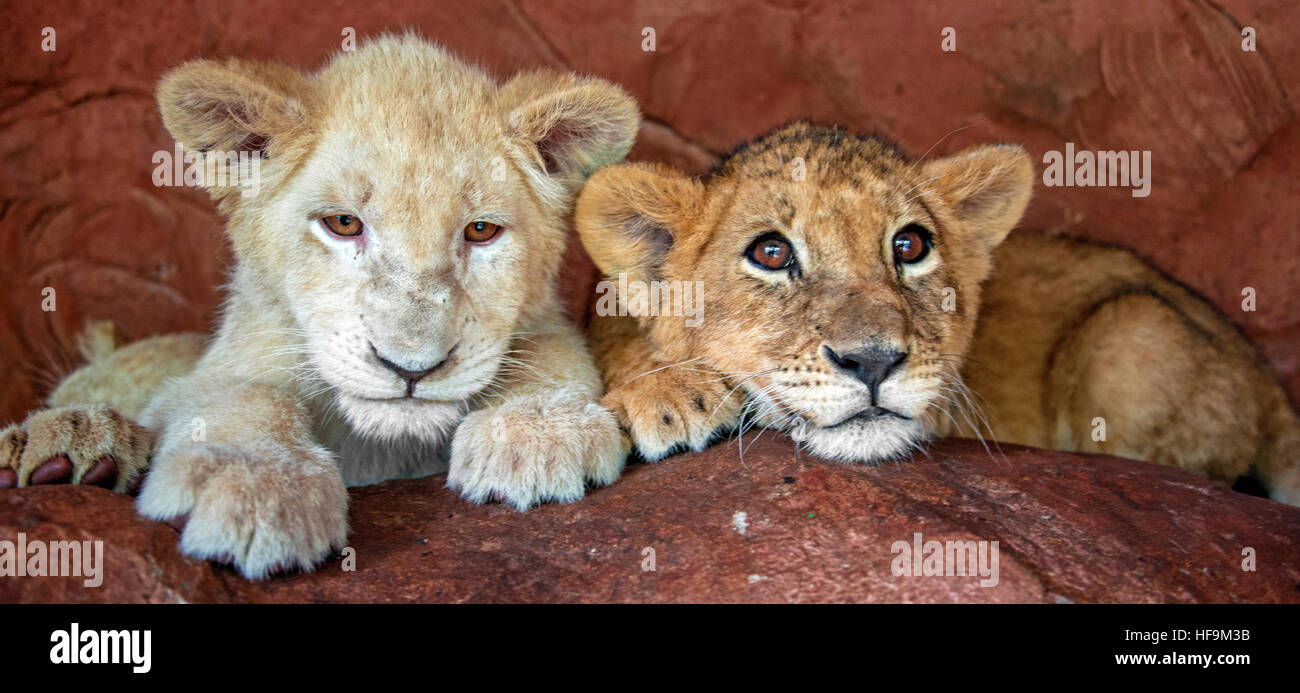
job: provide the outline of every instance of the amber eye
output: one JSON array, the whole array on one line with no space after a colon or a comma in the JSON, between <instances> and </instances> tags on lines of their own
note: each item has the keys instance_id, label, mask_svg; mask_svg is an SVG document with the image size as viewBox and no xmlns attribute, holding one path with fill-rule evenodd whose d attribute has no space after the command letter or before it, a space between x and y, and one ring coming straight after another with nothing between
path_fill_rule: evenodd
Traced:
<instances>
[{"instance_id":1,"label":"amber eye","mask_svg":"<svg viewBox=\"0 0 1300 693\"><path fill-rule=\"evenodd\" d=\"M465 226L464 231L465 238L468 242L478 244L485 244L490 242L500 235L503 227L494 223L483 221L476 221Z\"/></svg>"},{"instance_id":2,"label":"amber eye","mask_svg":"<svg viewBox=\"0 0 1300 693\"><path fill-rule=\"evenodd\" d=\"M769 234L758 239L746 250L746 255L751 262L765 270L780 270L789 268L795 264L795 253L789 242L778 234Z\"/></svg>"},{"instance_id":3,"label":"amber eye","mask_svg":"<svg viewBox=\"0 0 1300 693\"><path fill-rule=\"evenodd\" d=\"M323 217L322 221L330 232L337 236L346 237L355 237L360 235L365 227L362 221L357 217L352 215L340 214Z\"/></svg>"},{"instance_id":4,"label":"amber eye","mask_svg":"<svg viewBox=\"0 0 1300 693\"><path fill-rule=\"evenodd\" d=\"M927 255L931 244L929 233L925 228L915 224L910 224L894 234L892 241L893 253L896 262L908 264L919 262Z\"/></svg>"}]
</instances>

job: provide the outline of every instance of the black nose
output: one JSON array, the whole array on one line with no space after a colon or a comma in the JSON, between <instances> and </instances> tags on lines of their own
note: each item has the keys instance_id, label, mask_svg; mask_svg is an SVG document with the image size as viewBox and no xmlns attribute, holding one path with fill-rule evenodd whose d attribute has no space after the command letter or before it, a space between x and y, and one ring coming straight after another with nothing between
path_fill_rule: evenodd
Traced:
<instances>
[{"instance_id":1,"label":"black nose","mask_svg":"<svg viewBox=\"0 0 1300 693\"><path fill-rule=\"evenodd\" d=\"M828 346L824 347L827 356L836 366L848 372L870 388L873 402L875 402L879 386L888 376L906 357L906 353L898 350L878 347L872 347L844 354L838 354Z\"/></svg>"},{"instance_id":2,"label":"black nose","mask_svg":"<svg viewBox=\"0 0 1300 693\"><path fill-rule=\"evenodd\" d=\"M371 349L372 353L381 364L407 382L407 395L411 396L417 383L422 379L436 370L445 363L446 359L428 368L420 370L410 370L402 367L382 356L372 344Z\"/></svg>"}]
</instances>

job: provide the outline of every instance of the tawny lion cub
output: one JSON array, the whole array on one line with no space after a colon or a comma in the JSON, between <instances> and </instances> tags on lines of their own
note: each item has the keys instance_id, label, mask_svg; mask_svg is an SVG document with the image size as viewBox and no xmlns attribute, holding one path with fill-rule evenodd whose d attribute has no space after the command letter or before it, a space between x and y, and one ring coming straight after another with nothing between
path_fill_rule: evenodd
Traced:
<instances>
[{"instance_id":1,"label":"tawny lion cub","mask_svg":"<svg viewBox=\"0 0 1300 693\"><path fill-rule=\"evenodd\" d=\"M589 180L577 204L576 222L586 248L604 273L627 282L658 282L659 296L688 284L703 298L702 320L618 307L625 317L596 315L590 335L609 390L605 397L642 455L653 461L680 447L699 450L717 433L754 424L785 430L814 454L844 461L871 462L907 454L934 436L990 433L998 439L1042 447L1115 454L1184 467L1226 484L1253 470L1279 501L1300 504L1300 423L1270 371L1241 335L1208 303L1123 250L1061 238L1009 234L1029 202L1034 174L1029 156L1017 146L985 146L936 161L909 161L879 141L798 123L742 147L702 182L658 166L624 165L606 168Z\"/></svg>"},{"instance_id":2,"label":"tawny lion cub","mask_svg":"<svg viewBox=\"0 0 1300 693\"><path fill-rule=\"evenodd\" d=\"M476 503L498 497L521 509L546 501L573 501L583 496L586 483L609 484L621 473L623 450L615 417L597 403L603 386L580 332L565 319L555 286L573 197L591 171L624 158L639 126L636 105L620 88L597 79L546 73L525 74L500 84L432 45L410 37L379 39L309 75L273 63L194 61L172 70L157 89L165 126L184 147L218 158L225 152L256 150L262 157L259 195L237 187L210 187L225 213L236 260L219 328L205 351L196 336L151 339L114 351L102 335L86 348L94 360L55 393L50 404L98 403L39 412L0 438L0 467L10 483L93 482L124 489L144 470L151 436L158 437L137 506L149 518L188 516L180 547L190 556L233 562L245 576L256 579L280 568L310 568L345 543L348 485L448 471L448 484ZM138 411L147 434L128 420Z\"/></svg>"}]
</instances>

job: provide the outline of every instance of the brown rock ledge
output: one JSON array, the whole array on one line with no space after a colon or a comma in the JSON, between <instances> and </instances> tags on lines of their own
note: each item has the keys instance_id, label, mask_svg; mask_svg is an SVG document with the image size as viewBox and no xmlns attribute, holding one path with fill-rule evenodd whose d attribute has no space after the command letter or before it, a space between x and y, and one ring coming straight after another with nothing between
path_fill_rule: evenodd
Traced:
<instances>
[{"instance_id":1,"label":"brown rock ledge","mask_svg":"<svg viewBox=\"0 0 1300 693\"><path fill-rule=\"evenodd\" d=\"M49 487L0 492L0 540L103 539L106 551L103 587L86 589L80 579L0 577L0 602L69 601L122 602L544 602L958 602L1300 602L1300 509L1217 488L1188 472L1118 458L1060 453L1013 446L988 454L977 441L945 440L916 461L870 467L847 467L799 454L786 438L767 433L740 455L735 441L653 465L637 464L613 487L595 490L582 502L519 513L502 505L474 507L444 488L444 477L394 482L352 490L350 546L355 549L356 571L346 573L336 558L313 572L249 584L229 569L180 557L173 528L136 517L130 499L97 488ZM977 577L895 577L891 571L893 542L910 542L917 531L927 540L999 541L999 583L983 589ZM1257 571L1242 571L1243 547L1255 548ZM641 569L652 548L655 571Z\"/></svg>"}]
</instances>

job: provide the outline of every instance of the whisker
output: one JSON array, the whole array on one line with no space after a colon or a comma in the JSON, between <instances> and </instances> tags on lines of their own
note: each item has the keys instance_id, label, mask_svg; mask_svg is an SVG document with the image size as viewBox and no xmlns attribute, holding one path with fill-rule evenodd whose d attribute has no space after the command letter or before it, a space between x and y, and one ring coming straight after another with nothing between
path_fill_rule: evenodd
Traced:
<instances>
[{"instance_id":1,"label":"whisker","mask_svg":"<svg viewBox=\"0 0 1300 693\"><path fill-rule=\"evenodd\" d=\"M690 359L676 363L670 364L649 370L631 378L621 384L625 385L642 377L650 374L686 364L701 360L703 357L695 357L697 358Z\"/></svg>"}]
</instances>

